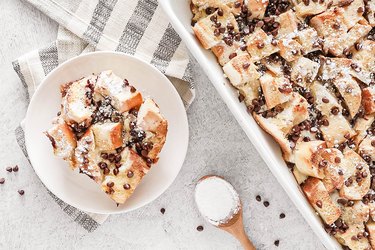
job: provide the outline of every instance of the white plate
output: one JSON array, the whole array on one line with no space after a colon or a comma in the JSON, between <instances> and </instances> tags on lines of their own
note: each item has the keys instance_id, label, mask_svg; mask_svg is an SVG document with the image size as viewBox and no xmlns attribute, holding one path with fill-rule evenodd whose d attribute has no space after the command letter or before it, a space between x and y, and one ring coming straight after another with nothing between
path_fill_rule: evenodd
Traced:
<instances>
[{"instance_id":1,"label":"white plate","mask_svg":"<svg viewBox=\"0 0 375 250\"><path fill-rule=\"evenodd\" d=\"M169 18L174 28L194 56L200 64L202 68L237 120L267 165L303 216L320 239L323 244L329 249L342 249L336 240L325 232L320 219L315 213L306 199L295 179L288 169L281 155L280 149L276 142L257 125L252 116L248 114L244 105L238 101L237 92L223 76L223 72L214 55L209 51L203 49L195 37L191 27L191 21L192 15L190 9L190 0L164 0L159 2Z\"/></svg>"},{"instance_id":2,"label":"white plate","mask_svg":"<svg viewBox=\"0 0 375 250\"><path fill-rule=\"evenodd\" d=\"M25 123L25 137L27 150L33 167L41 180L50 191L67 203L84 211L97 213L110 214L126 212L143 206L160 196L174 181L182 166L186 154L188 143L188 123L186 113L181 98L169 80L155 68L149 64L132 56L114 52L96 52L79 56L64 63L51 72L38 88L32 99L27 112ZM87 75L110 69L119 76L126 79L145 95L153 98L159 106L162 114L167 118L169 124L167 138L158 163L154 165L130 198L125 204L116 207L116 203L105 194L96 183L86 176L75 171L71 171L66 162L53 155L51 144L43 132L51 127L51 122L59 110L61 99L59 88L61 84L78 79Z\"/></svg>"}]
</instances>

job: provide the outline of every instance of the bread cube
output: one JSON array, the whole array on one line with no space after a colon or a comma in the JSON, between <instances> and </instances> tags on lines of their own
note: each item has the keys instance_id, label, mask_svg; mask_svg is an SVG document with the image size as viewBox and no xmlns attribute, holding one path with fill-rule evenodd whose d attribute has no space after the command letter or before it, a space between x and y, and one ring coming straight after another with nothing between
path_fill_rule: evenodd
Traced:
<instances>
[{"instance_id":1,"label":"bread cube","mask_svg":"<svg viewBox=\"0 0 375 250\"><path fill-rule=\"evenodd\" d=\"M359 149L358 152L362 155L366 155L371 158L372 161L375 161L375 146L372 145L372 144L375 140L375 135L368 134L362 141L359 145Z\"/></svg>"},{"instance_id":2,"label":"bread cube","mask_svg":"<svg viewBox=\"0 0 375 250\"><path fill-rule=\"evenodd\" d=\"M306 196L310 203L313 207L319 214L326 224L331 224L335 222L339 218L341 214L341 210L332 200L329 194L323 184L321 180L317 179L318 178L309 177L302 186L302 189L306 195Z\"/></svg>"},{"instance_id":3,"label":"bread cube","mask_svg":"<svg viewBox=\"0 0 375 250\"><path fill-rule=\"evenodd\" d=\"M287 39L282 39L278 44L280 51L280 56L284 58L287 62L291 62L295 60L301 56L301 54L302 46L296 41L292 39L286 38Z\"/></svg>"},{"instance_id":4,"label":"bread cube","mask_svg":"<svg viewBox=\"0 0 375 250\"><path fill-rule=\"evenodd\" d=\"M318 159L319 150L326 147L326 143L323 141L311 141L307 142L301 142L296 145L295 152L295 165L298 170L303 174L321 179L323 179L325 175L324 172L324 168L320 167Z\"/></svg>"},{"instance_id":5,"label":"bread cube","mask_svg":"<svg viewBox=\"0 0 375 250\"><path fill-rule=\"evenodd\" d=\"M62 101L61 115L66 122L70 125L77 123L85 126L91 122L94 108L91 104L90 96L92 91L87 83L91 81L93 82L95 81L94 77L86 77L72 83L67 84L62 86L62 92L63 96Z\"/></svg>"},{"instance_id":6,"label":"bread cube","mask_svg":"<svg viewBox=\"0 0 375 250\"><path fill-rule=\"evenodd\" d=\"M247 106L252 105L252 100L253 100L259 97L260 88L260 84L259 80L254 80L256 81L250 81L242 85L236 87L238 89L240 94L245 97L244 101L246 105Z\"/></svg>"},{"instance_id":7,"label":"bread cube","mask_svg":"<svg viewBox=\"0 0 375 250\"><path fill-rule=\"evenodd\" d=\"M100 159L100 155L96 148L95 137L93 132L91 128L89 128L77 143L77 146L74 153L74 167L78 167L81 173L85 174L98 183L101 184L103 178L103 174L98 164L103 159Z\"/></svg>"},{"instance_id":8,"label":"bread cube","mask_svg":"<svg viewBox=\"0 0 375 250\"><path fill-rule=\"evenodd\" d=\"M91 126L91 128L95 137L95 142L98 148L99 149L103 151L110 151L120 147L123 145L122 130L122 123L107 123L99 124L101 123L97 123Z\"/></svg>"},{"instance_id":9,"label":"bread cube","mask_svg":"<svg viewBox=\"0 0 375 250\"><path fill-rule=\"evenodd\" d=\"M313 52L321 49L321 45L322 41L319 37L315 29L310 27L307 28L302 30L297 33L296 41L300 43L302 47L302 54L305 55L311 52Z\"/></svg>"},{"instance_id":10,"label":"bread cube","mask_svg":"<svg viewBox=\"0 0 375 250\"><path fill-rule=\"evenodd\" d=\"M359 240L357 237L358 234L361 233L363 234L365 232L364 225L363 223L360 224L355 224L351 226L348 227L350 228L346 230L345 233L337 232L339 233L335 234L335 238L342 244L349 247L351 249L371 249L371 247L367 238L362 236ZM355 237L356 240L352 239Z\"/></svg>"},{"instance_id":11,"label":"bread cube","mask_svg":"<svg viewBox=\"0 0 375 250\"><path fill-rule=\"evenodd\" d=\"M136 153L132 149L126 148L121 152L121 165L118 169L119 171L117 175L113 174L113 170L107 175L106 175L101 185L102 190L106 192L110 198L114 200L117 204L123 204L129 198L140 183L144 176L147 172L149 168L144 160Z\"/></svg>"},{"instance_id":12,"label":"bread cube","mask_svg":"<svg viewBox=\"0 0 375 250\"><path fill-rule=\"evenodd\" d=\"M296 60L292 62L292 68L291 77L292 81L296 83L301 86L305 87L312 83L316 76L318 72L320 65L320 64L309 59L301 56Z\"/></svg>"},{"instance_id":13,"label":"bread cube","mask_svg":"<svg viewBox=\"0 0 375 250\"><path fill-rule=\"evenodd\" d=\"M338 77L345 76L349 74L351 74L351 69L352 71L351 64L354 62L350 59L344 58L329 58L321 57L323 64L322 62L320 72L323 80L329 80L334 79Z\"/></svg>"},{"instance_id":14,"label":"bread cube","mask_svg":"<svg viewBox=\"0 0 375 250\"><path fill-rule=\"evenodd\" d=\"M296 179L297 183L300 184L304 183L307 180L308 176L302 173L297 169L299 168L294 167L293 170L293 174Z\"/></svg>"},{"instance_id":15,"label":"bread cube","mask_svg":"<svg viewBox=\"0 0 375 250\"><path fill-rule=\"evenodd\" d=\"M316 108L325 116L328 122L328 126L320 125L320 129L326 142L329 147L339 144L347 140L348 134L350 138L355 135L355 131L351 127L349 123L342 114L342 109L336 98L322 85L315 82L311 87L311 91L315 99ZM337 115L332 114L331 110L334 108L337 108L339 111Z\"/></svg>"},{"instance_id":16,"label":"bread cube","mask_svg":"<svg viewBox=\"0 0 375 250\"><path fill-rule=\"evenodd\" d=\"M253 81L259 79L260 75L257 71L256 67L252 62L250 55L240 55L242 56L237 56L232 59L226 64L224 65L223 70L233 86L237 87L246 83L246 82Z\"/></svg>"},{"instance_id":17,"label":"bread cube","mask_svg":"<svg viewBox=\"0 0 375 250\"><path fill-rule=\"evenodd\" d=\"M104 96L110 96L112 100L112 104L118 111L122 113L128 111L141 105L143 99L141 93L139 92L133 87L124 83L123 79L115 75L111 70L101 72L98 78L95 88L95 92L100 94Z\"/></svg>"},{"instance_id":18,"label":"bread cube","mask_svg":"<svg viewBox=\"0 0 375 250\"><path fill-rule=\"evenodd\" d=\"M368 40L364 40L360 42L361 48L360 50L354 50L352 51L353 55L353 62L357 64L361 70L362 71L351 71L351 74L356 78L364 83L368 85L374 80L372 76L371 75L375 70L375 41Z\"/></svg>"},{"instance_id":19,"label":"bread cube","mask_svg":"<svg viewBox=\"0 0 375 250\"><path fill-rule=\"evenodd\" d=\"M361 142L367 135L367 129L370 128L371 124L374 122L375 118L375 114L371 114L373 115L366 115L357 119L354 126L354 130L355 130L357 134L355 138L355 144L358 146Z\"/></svg>"},{"instance_id":20,"label":"bread cube","mask_svg":"<svg viewBox=\"0 0 375 250\"><path fill-rule=\"evenodd\" d=\"M371 27L367 22L367 21L363 19L360 23L356 23L349 31L349 32L345 34L345 40L343 40L343 42L338 48L342 49L342 54L345 49L349 49L352 46L358 41L365 36L366 36L371 29ZM336 55L341 55L338 50L337 52L338 54Z\"/></svg>"},{"instance_id":21,"label":"bread cube","mask_svg":"<svg viewBox=\"0 0 375 250\"><path fill-rule=\"evenodd\" d=\"M271 35L267 35L263 30L259 28L253 33L248 37L246 38L247 42L247 50L250 55L253 62L260 60L263 58L268 56L279 51L277 44L275 46L271 43L273 38Z\"/></svg>"},{"instance_id":22,"label":"bread cube","mask_svg":"<svg viewBox=\"0 0 375 250\"><path fill-rule=\"evenodd\" d=\"M288 101L291 98L292 94L292 88L291 84L287 78L283 77L273 77L270 73L266 72L264 75L259 78L260 83L262 88L266 103L268 109L271 109L278 105Z\"/></svg>"},{"instance_id":23,"label":"bread cube","mask_svg":"<svg viewBox=\"0 0 375 250\"><path fill-rule=\"evenodd\" d=\"M363 196L367 194L370 188L371 180L371 175L369 169L369 167L365 161L354 151L350 149L346 149L344 152L344 158L341 165L343 169L345 180L345 182L348 182L348 178L352 180L352 183L349 182L348 185L343 185L339 192L341 197L351 200L362 200ZM360 182L356 182L356 173L359 171L365 173L366 177L362 175L363 177ZM359 170L359 165L362 168Z\"/></svg>"},{"instance_id":24,"label":"bread cube","mask_svg":"<svg viewBox=\"0 0 375 250\"><path fill-rule=\"evenodd\" d=\"M365 204L361 201L355 201L353 206L343 206L342 208L342 212L341 219L346 222L349 226L357 224L361 224L366 223L369 219L369 206Z\"/></svg>"},{"instance_id":25,"label":"bread cube","mask_svg":"<svg viewBox=\"0 0 375 250\"><path fill-rule=\"evenodd\" d=\"M230 46L223 42L220 43L216 45L211 48L212 52L214 53L218 60L221 66L223 66L230 61L232 56L246 55L248 53L247 52L240 49L241 44L238 42L234 42L232 46Z\"/></svg>"},{"instance_id":26,"label":"bread cube","mask_svg":"<svg viewBox=\"0 0 375 250\"><path fill-rule=\"evenodd\" d=\"M363 19L363 12L358 11L360 7L361 8L364 9L364 1L362 0L353 0L350 4L343 7L341 8L343 9L342 14L344 18L344 20L348 28L349 29L350 29L361 20Z\"/></svg>"},{"instance_id":27,"label":"bread cube","mask_svg":"<svg viewBox=\"0 0 375 250\"><path fill-rule=\"evenodd\" d=\"M323 181L324 182L328 182L332 186L331 190L326 189L330 192L339 189L343 186L345 178L344 177L342 173L344 171L341 166L341 161L344 157L341 151L337 149L333 148L326 148L328 149L323 148L325 149L320 149L317 153L316 162L320 163L325 162L324 173L325 173L325 177ZM340 162L337 162L339 158Z\"/></svg>"},{"instance_id":28,"label":"bread cube","mask_svg":"<svg viewBox=\"0 0 375 250\"><path fill-rule=\"evenodd\" d=\"M266 9L269 3L269 1L267 0L248 0L247 3L248 10L252 13L251 18L263 19Z\"/></svg>"},{"instance_id":29,"label":"bread cube","mask_svg":"<svg viewBox=\"0 0 375 250\"><path fill-rule=\"evenodd\" d=\"M233 15L228 8L222 8L224 14L221 16L217 14L217 11L214 13L206 17L201 19L194 25L193 30L196 36L202 45L205 49L209 49L216 45L220 43L227 32L227 25L230 24L234 26L234 31L238 32L238 25ZM219 32L219 28L216 27L214 22L211 20L214 16L217 22L221 24L221 28L225 28L226 31L223 33Z\"/></svg>"},{"instance_id":30,"label":"bread cube","mask_svg":"<svg viewBox=\"0 0 375 250\"><path fill-rule=\"evenodd\" d=\"M274 57L267 57L262 59L261 62L273 75L282 77L283 75L284 77L283 65L282 60L277 59L275 58L280 58L278 55Z\"/></svg>"},{"instance_id":31,"label":"bread cube","mask_svg":"<svg viewBox=\"0 0 375 250\"><path fill-rule=\"evenodd\" d=\"M343 14L344 11L340 8L335 8L334 10L330 10L316 16L311 19L310 25L317 30L319 36L323 37L324 39L323 47L326 52L329 52L336 56L342 55L344 49L343 44L345 44L346 36L348 29Z\"/></svg>"},{"instance_id":32,"label":"bread cube","mask_svg":"<svg viewBox=\"0 0 375 250\"><path fill-rule=\"evenodd\" d=\"M277 38L281 39L286 37L290 38L294 38L297 34L298 30L298 24L299 22L293 10L291 9L286 12L283 13L278 16L277 20L280 24L280 26L278 30L278 33Z\"/></svg>"},{"instance_id":33,"label":"bread cube","mask_svg":"<svg viewBox=\"0 0 375 250\"><path fill-rule=\"evenodd\" d=\"M362 90L362 103L366 114L371 114L375 112L375 85L372 85Z\"/></svg>"},{"instance_id":34,"label":"bread cube","mask_svg":"<svg viewBox=\"0 0 375 250\"><path fill-rule=\"evenodd\" d=\"M168 122L160 113L159 107L156 104L152 99L148 98L144 102L141 106L138 113L137 123L136 123L138 127L146 132L146 137L144 141L153 146L147 153L145 152L143 156L147 157L151 159L155 162L157 161L157 157L161 150L165 142L168 129Z\"/></svg>"},{"instance_id":35,"label":"bread cube","mask_svg":"<svg viewBox=\"0 0 375 250\"><path fill-rule=\"evenodd\" d=\"M61 117L56 117L53 123L53 127L48 130L49 131L44 132L51 142L53 149L55 155L67 161L71 161L74 154L74 150L76 147L77 141L76 143L76 138L72 130L65 122Z\"/></svg>"},{"instance_id":36,"label":"bread cube","mask_svg":"<svg viewBox=\"0 0 375 250\"><path fill-rule=\"evenodd\" d=\"M325 11L327 8L328 1L324 1L323 3L320 1L315 1L317 2L312 1L311 0L307 6L304 2L301 2L295 5L295 10L296 14L300 19L304 19L305 17L319 14Z\"/></svg>"},{"instance_id":37,"label":"bread cube","mask_svg":"<svg viewBox=\"0 0 375 250\"><path fill-rule=\"evenodd\" d=\"M332 81L339 93L344 100L349 110L351 117L354 117L357 113L361 105L362 96L361 91L361 89L358 84L356 80L354 80L352 76L348 75L344 77L338 77Z\"/></svg>"}]
</instances>

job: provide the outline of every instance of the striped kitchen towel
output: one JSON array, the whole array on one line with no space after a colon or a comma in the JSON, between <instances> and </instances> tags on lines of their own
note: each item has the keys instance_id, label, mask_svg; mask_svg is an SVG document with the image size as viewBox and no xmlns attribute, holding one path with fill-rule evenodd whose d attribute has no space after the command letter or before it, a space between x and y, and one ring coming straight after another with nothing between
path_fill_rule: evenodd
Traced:
<instances>
[{"instance_id":1,"label":"striped kitchen towel","mask_svg":"<svg viewBox=\"0 0 375 250\"><path fill-rule=\"evenodd\" d=\"M57 66L68 59L83 53L98 50L108 50L119 51L136 56L150 63L170 78L179 93L186 108L190 105L194 98L195 94L190 61L186 48L177 34L173 29L162 10L158 5L157 0L25 0L42 11L60 24L56 41L44 48L30 52L13 62L13 66L27 91L28 102L38 86L46 75ZM108 215L86 213L65 203L49 192L58 205L73 219L89 231L93 231L99 225L105 221ZM24 140L24 133L21 125L15 130L17 141L27 158Z\"/></svg>"}]
</instances>

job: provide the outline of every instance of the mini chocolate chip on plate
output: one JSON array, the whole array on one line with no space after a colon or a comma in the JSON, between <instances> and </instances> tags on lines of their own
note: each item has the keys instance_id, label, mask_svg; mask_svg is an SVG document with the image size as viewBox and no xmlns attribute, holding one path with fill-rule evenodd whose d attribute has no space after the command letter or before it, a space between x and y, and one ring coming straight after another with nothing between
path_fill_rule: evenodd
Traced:
<instances>
[{"instance_id":1,"label":"mini chocolate chip on plate","mask_svg":"<svg viewBox=\"0 0 375 250\"><path fill-rule=\"evenodd\" d=\"M4 184L5 182L5 178L0 178L0 184Z\"/></svg>"},{"instance_id":2,"label":"mini chocolate chip on plate","mask_svg":"<svg viewBox=\"0 0 375 250\"><path fill-rule=\"evenodd\" d=\"M16 172L18 172L19 168L17 164L14 168L13 166L13 171Z\"/></svg>"},{"instance_id":3,"label":"mini chocolate chip on plate","mask_svg":"<svg viewBox=\"0 0 375 250\"><path fill-rule=\"evenodd\" d=\"M7 166L6 171L11 172L13 171L12 167L8 167Z\"/></svg>"},{"instance_id":4,"label":"mini chocolate chip on plate","mask_svg":"<svg viewBox=\"0 0 375 250\"><path fill-rule=\"evenodd\" d=\"M267 201L266 201L262 203L264 204L263 205L266 207L267 207L271 204Z\"/></svg>"},{"instance_id":5,"label":"mini chocolate chip on plate","mask_svg":"<svg viewBox=\"0 0 375 250\"><path fill-rule=\"evenodd\" d=\"M281 213L279 217L281 219L285 218L287 216L283 213Z\"/></svg>"},{"instance_id":6,"label":"mini chocolate chip on plate","mask_svg":"<svg viewBox=\"0 0 375 250\"><path fill-rule=\"evenodd\" d=\"M195 229L200 232L203 231L204 227L200 225L201 226L199 226Z\"/></svg>"},{"instance_id":7,"label":"mini chocolate chip on plate","mask_svg":"<svg viewBox=\"0 0 375 250\"><path fill-rule=\"evenodd\" d=\"M22 195L20 196L24 195L25 191L24 193L24 190L20 189L22 190L18 190L19 195Z\"/></svg>"},{"instance_id":8,"label":"mini chocolate chip on plate","mask_svg":"<svg viewBox=\"0 0 375 250\"><path fill-rule=\"evenodd\" d=\"M163 215L165 212L165 208L161 208L160 211Z\"/></svg>"}]
</instances>

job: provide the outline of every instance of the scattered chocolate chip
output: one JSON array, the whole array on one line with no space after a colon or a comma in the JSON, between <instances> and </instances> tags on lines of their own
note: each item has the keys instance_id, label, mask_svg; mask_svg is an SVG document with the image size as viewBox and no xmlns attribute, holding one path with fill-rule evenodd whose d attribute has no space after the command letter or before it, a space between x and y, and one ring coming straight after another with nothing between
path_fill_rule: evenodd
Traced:
<instances>
[{"instance_id":1,"label":"scattered chocolate chip","mask_svg":"<svg viewBox=\"0 0 375 250\"><path fill-rule=\"evenodd\" d=\"M217 13L219 16L223 16L224 14L223 10L222 9L218 9Z\"/></svg>"},{"instance_id":2,"label":"scattered chocolate chip","mask_svg":"<svg viewBox=\"0 0 375 250\"><path fill-rule=\"evenodd\" d=\"M263 204L266 208L267 207L271 204L267 201L264 201Z\"/></svg>"},{"instance_id":3,"label":"scattered chocolate chip","mask_svg":"<svg viewBox=\"0 0 375 250\"><path fill-rule=\"evenodd\" d=\"M348 200L344 198L338 198L337 201L338 203L344 206L348 203Z\"/></svg>"},{"instance_id":4,"label":"scattered chocolate chip","mask_svg":"<svg viewBox=\"0 0 375 250\"><path fill-rule=\"evenodd\" d=\"M281 213L279 216L280 219L283 219L287 216L283 213Z\"/></svg>"},{"instance_id":5,"label":"scattered chocolate chip","mask_svg":"<svg viewBox=\"0 0 375 250\"><path fill-rule=\"evenodd\" d=\"M124 184L123 187L125 190L128 190L132 187L128 184Z\"/></svg>"},{"instance_id":6,"label":"scattered chocolate chip","mask_svg":"<svg viewBox=\"0 0 375 250\"><path fill-rule=\"evenodd\" d=\"M257 201L260 202L262 200L260 195L257 195L256 198Z\"/></svg>"},{"instance_id":7,"label":"scattered chocolate chip","mask_svg":"<svg viewBox=\"0 0 375 250\"><path fill-rule=\"evenodd\" d=\"M11 172L13 171L12 167L8 167L7 166L6 171Z\"/></svg>"},{"instance_id":8,"label":"scattered chocolate chip","mask_svg":"<svg viewBox=\"0 0 375 250\"><path fill-rule=\"evenodd\" d=\"M5 178L0 178L0 184L4 184L5 182Z\"/></svg>"},{"instance_id":9,"label":"scattered chocolate chip","mask_svg":"<svg viewBox=\"0 0 375 250\"><path fill-rule=\"evenodd\" d=\"M341 158L339 157L335 157L334 161L336 162L334 163L340 163L341 162Z\"/></svg>"},{"instance_id":10,"label":"scattered chocolate chip","mask_svg":"<svg viewBox=\"0 0 375 250\"><path fill-rule=\"evenodd\" d=\"M203 231L204 227L200 225L201 226L199 226L195 229L200 232Z\"/></svg>"},{"instance_id":11,"label":"scattered chocolate chip","mask_svg":"<svg viewBox=\"0 0 375 250\"><path fill-rule=\"evenodd\" d=\"M165 212L165 208L161 208L160 211L163 215Z\"/></svg>"},{"instance_id":12,"label":"scattered chocolate chip","mask_svg":"<svg viewBox=\"0 0 375 250\"><path fill-rule=\"evenodd\" d=\"M340 168L338 171L338 174L342 176L343 175L345 174L343 172Z\"/></svg>"},{"instance_id":13,"label":"scattered chocolate chip","mask_svg":"<svg viewBox=\"0 0 375 250\"><path fill-rule=\"evenodd\" d=\"M276 46L278 45L278 43L276 39L272 39L271 44L271 45Z\"/></svg>"},{"instance_id":14,"label":"scattered chocolate chip","mask_svg":"<svg viewBox=\"0 0 375 250\"><path fill-rule=\"evenodd\" d=\"M331 112L333 115L337 115L339 112L340 111L338 107L333 107L331 108Z\"/></svg>"},{"instance_id":15,"label":"scattered chocolate chip","mask_svg":"<svg viewBox=\"0 0 375 250\"><path fill-rule=\"evenodd\" d=\"M110 181L109 183L108 181L106 185L109 187L113 187L114 186L114 182Z\"/></svg>"},{"instance_id":16,"label":"scattered chocolate chip","mask_svg":"<svg viewBox=\"0 0 375 250\"><path fill-rule=\"evenodd\" d=\"M359 7L357 10L358 13L363 13L364 12L364 8L363 7Z\"/></svg>"},{"instance_id":17,"label":"scattered chocolate chip","mask_svg":"<svg viewBox=\"0 0 375 250\"><path fill-rule=\"evenodd\" d=\"M363 177L361 178L366 178L368 176L367 172L363 172L361 176Z\"/></svg>"},{"instance_id":18,"label":"scattered chocolate chip","mask_svg":"<svg viewBox=\"0 0 375 250\"><path fill-rule=\"evenodd\" d=\"M14 168L13 166L13 171L16 172L18 172L19 168L17 164Z\"/></svg>"},{"instance_id":19,"label":"scattered chocolate chip","mask_svg":"<svg viewBox=\"0 0 375 250\"><path fill-rule=\"evenodd\" d=\"M136 92L136 88L133 86L132 85L130 89L131 93L132 93Z\"/></svg>"},{"instance_id":20,"label":"scattered chocolate chip","mask_svg":"<svg viewBox=\"0 0 375 250\"><path fill-rule=\"evenodd\" d=\"M257 44L257 48L259 49L263 49L265 46L266 45L262 42L261 42Z\"/></svg>"},{"instance_id":21,"label":"scattered chocolate chip","mask_svg":"<svg viewBox=\"0 0 375 250\"><path fill-rule=\"evenodd\" d=\"M340 24L336 22L332 25L332 29L333 28L337 30L340 29Z\"/></svg>"},{"instance_id":22,"label":"scattered chocolate chip","mask_svg":"<svg viewBox=\"0 0 375 250\"><path fill-rule=\"evenodd\" d=\"M114 159L115 164L116 163L119 163L120 162L122 157L120 156L122 155L116 155Z\"/></svg>"},{"instance_id":23,"label":"scattered chocolate chip","mask_svg":"<svg viewBox=\"0 0 375 250\"><path fill-rule=\"evenodd\" d=\"M24 193L24 190L18 190L18 192L21 196L24 195L25 191Z\"/></svg>"},{"instance_id":24,"label":"scattered chocolate chip","mask_svg":"<svg viewBox=\"0 0 375 250\"><path fill-rule=\"evenodd\" d=\"M99 162L98 165L100 169L104 169L107 168L107 164L104 162Z\"/></svg>"},{"instance_id":25,"label":"scattered chocolate chip","mask_svg":"<svg viewBox=\"0 0 375 250\"><path fill-rule=\"evenodd\" d=\"M280 242L279 240L275 240L274 243L274 245L278 247Z\"/></svg>"},{"instance_id":26,"label":"scattered chocolate chip","mask_svg":"<svg viewBox=\"0 0 375 250\"><path fill-rule=\"evenodd\" d=\"M375 140L372 140L371 143L372 146L375 147Z\"/></svg>"},{"instance_id":27,"label":"scattered chocolate chip","mask_svg":"<svg viewBox=\"0 0 375 250\"><path fill-rule=\"evenodd\" d=\"M247 47L247 46L248 45L245 44L241 45L240 49L243 51L246 51Z\"/></svg>"},{"instance_id":28,"label":"scattered chocolate chip","mask_svg":"<svg viewBox=\"0 0 375 250\"><path fill-rule=\"evenodd\" d=\"M212 14L214 12L214 8L210 7L209 7L205 9L205 13L208 15Z\"/></svg>"}]
</instances>

